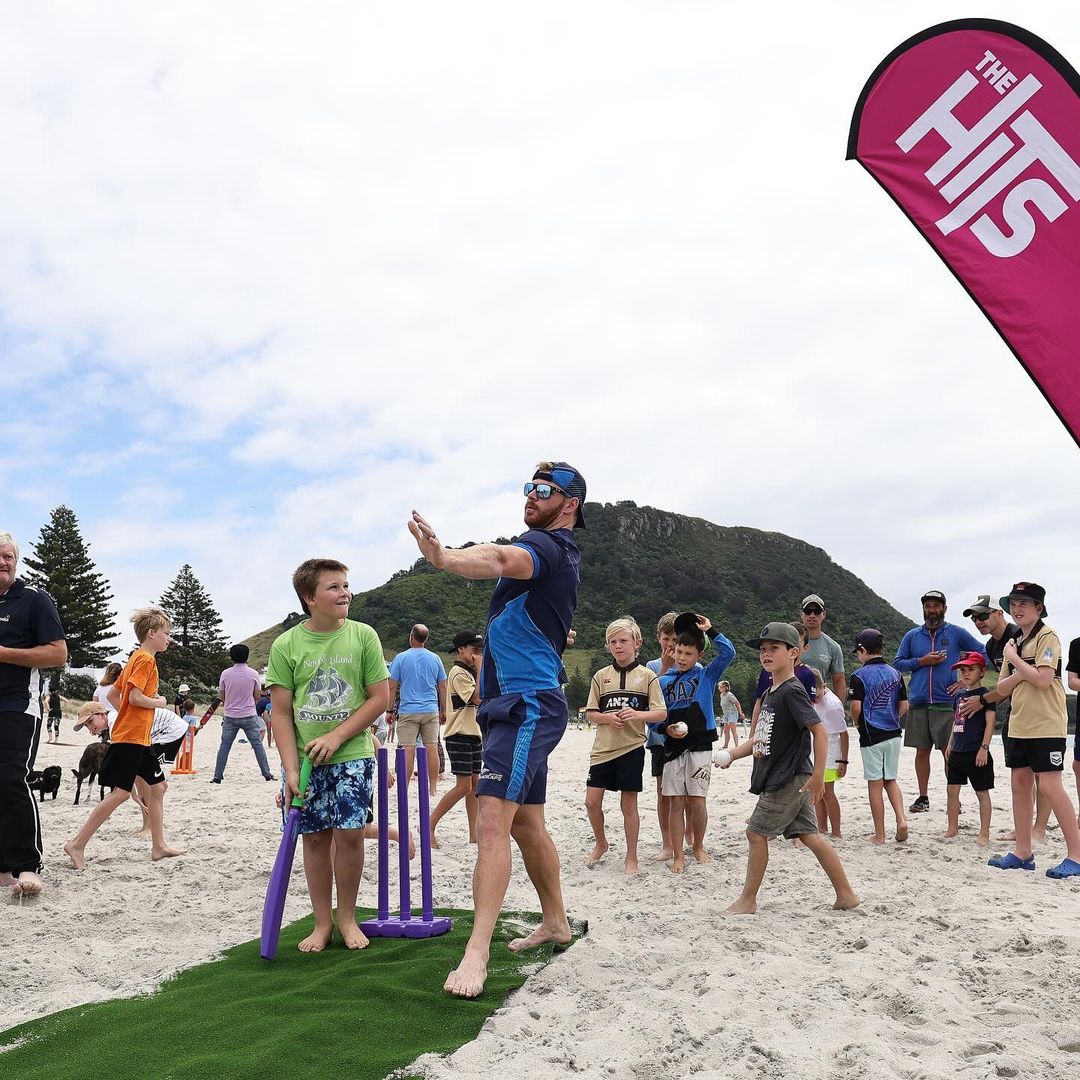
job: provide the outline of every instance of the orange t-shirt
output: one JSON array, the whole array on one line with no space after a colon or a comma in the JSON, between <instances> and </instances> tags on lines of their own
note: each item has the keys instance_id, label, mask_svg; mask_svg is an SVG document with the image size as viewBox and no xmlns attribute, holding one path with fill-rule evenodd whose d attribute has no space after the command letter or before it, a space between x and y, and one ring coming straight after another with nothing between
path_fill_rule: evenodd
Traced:
<instances>
[{"instance_id":1,"label":"orange t-shirt","mask_svg":"<svg viewBox=\"0 0 1080 1080\"><path fill-rule=\"evenodd\" d=\"M130 690L135 687L148 697L156 697L159 680L158 671L154 655L139 647L129 658L116 684L120 688L122 696L116 720L111 731L111 741L149 746L154 713L153 708L139 708L129 702Z\"/></svg>"}]
</instances>

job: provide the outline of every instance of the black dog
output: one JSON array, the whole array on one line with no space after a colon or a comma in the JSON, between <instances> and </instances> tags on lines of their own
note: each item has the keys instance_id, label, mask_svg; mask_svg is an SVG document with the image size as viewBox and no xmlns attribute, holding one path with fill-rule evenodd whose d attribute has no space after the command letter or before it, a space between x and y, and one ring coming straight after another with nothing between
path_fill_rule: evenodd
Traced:
<instances>
[{"instance_id":1,"label":"black dog","mask_svg":"<svg viewBox=\"0 0 1080 1080\"><path fill-rule=\"evenodd\" d=\"M62 770L59 766L51 765L40 771L30 770L27 782L29 789L40 793L40 801L44 803L46 794L51 794L55 802L62 777Z\"/></svg>"},{"instance_id":2,"label":"black dog","mask_svg":"<svg viewBox=\"0 0 1080 1080\"><path fill-rule=\"evenodd\" d=\"M80 798L81 788L84 780L88 781L88 800L92 792L92 787L99 773L107 748L107 732L104 732L101 741L93 743L86 747L82 754L78 769L71 770L77 779L77 787L74 804L78 805ZM103 785L99 790L99 802L103 795Z\"/></svg>"}]
</instances>

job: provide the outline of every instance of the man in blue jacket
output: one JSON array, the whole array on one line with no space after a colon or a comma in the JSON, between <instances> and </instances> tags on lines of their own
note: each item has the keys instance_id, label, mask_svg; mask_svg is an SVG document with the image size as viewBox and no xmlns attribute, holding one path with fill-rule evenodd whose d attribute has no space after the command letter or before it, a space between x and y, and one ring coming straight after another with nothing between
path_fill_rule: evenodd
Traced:
<instances>
[{"instance_id":1,"label":"man in blue jacket","mask_svg":"<svg viewBox=\"0 0 1080 1080\"><path fill-rule=\"evenodd\" d=\"M928 789L931 770L932 748L937 747L943 756L952 730L954 681L951 668L963 652L974 651L985 657L985 649L967 629L945 622L946 596L938 590L930 590L921 597L924 624L907 632L901 641L893 665L902 673L911 675L908 690L909 706L903 745L916 748L915 766L920 795L909 808L912 813L929 811Z\"/></svg>"}]
</instances>

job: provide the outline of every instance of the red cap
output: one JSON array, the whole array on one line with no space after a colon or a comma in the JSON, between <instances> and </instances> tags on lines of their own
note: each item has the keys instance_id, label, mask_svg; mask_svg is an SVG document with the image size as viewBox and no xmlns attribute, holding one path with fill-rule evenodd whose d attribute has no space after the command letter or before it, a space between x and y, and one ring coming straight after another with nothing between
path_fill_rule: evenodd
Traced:
<instances>
[{"instance_id":1,"label":"red cap","mask_svg":"<svg viewBox=\"0 0 1080 1080\"><path fill-rule=\"evenodd\" d=\"M985 669L987 665L986 659L979 653L975 651L969 651L962 654L958 662L952 665L951 670L956 670L957 668L969 666L978 666Z\"/></svg>"}]
</instances>

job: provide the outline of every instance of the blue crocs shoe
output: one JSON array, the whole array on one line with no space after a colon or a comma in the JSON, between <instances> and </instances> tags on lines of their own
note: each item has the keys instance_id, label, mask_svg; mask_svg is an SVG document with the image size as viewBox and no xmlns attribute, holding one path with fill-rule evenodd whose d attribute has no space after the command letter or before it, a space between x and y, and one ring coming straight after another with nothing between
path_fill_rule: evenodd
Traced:
<instances>
[{"instance_id":1,"label":"blue crocs shoe","mask_svg":"<svg viewBox=\"0 0 1080 1080\"><path fill-rule=\"evenodd\" d=\"M1014 870L1019 869L1033 871L1037 868L1033 857L1023 861L1013 851L1001 856L994 857L988 860L988 865L1002 870ZM1080 866L1076 870L1080 874Z\"/></svg>"},{"instance_id":2,"label":"blue crocs shoe","mask_svg":"<svg viewBox=\"0 0 1080 1080\"><path fill-rule=\"evenodd\" d=\"M1046 876L1055 879L1061 879L1073 877L1080 877L1080 863L1066 857L1061 863L1046 870Z\"/></svg>"}]
</instances>

